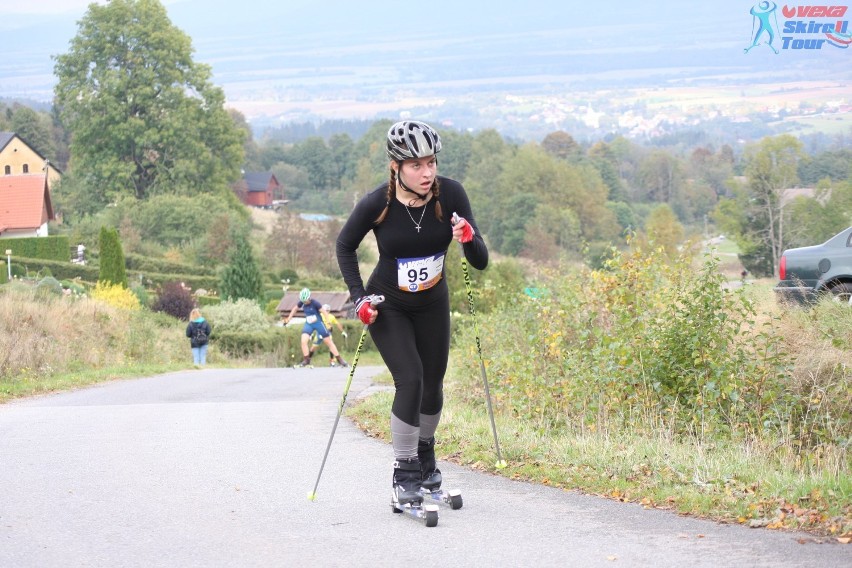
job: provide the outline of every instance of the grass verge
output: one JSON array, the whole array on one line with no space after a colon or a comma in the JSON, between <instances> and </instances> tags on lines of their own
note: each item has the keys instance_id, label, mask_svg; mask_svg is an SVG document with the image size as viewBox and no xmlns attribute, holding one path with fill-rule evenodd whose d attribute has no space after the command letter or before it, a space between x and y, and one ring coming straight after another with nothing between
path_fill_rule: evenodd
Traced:
<instances>
[{"instance_id":1,"label":"grass verge","mask_svg":"<svg viewBox=\"0 0 852 568\"><path fill-rule=\"evenodd\" d=\"M497 415L497 427L503 457L508 463L507 469L496 470L493 437L484 402L479 406L464 403L462 396L454 396L455 385L449 380L437 448L439 459L508 477L586 493L722 522L774 529L796 529L809 532L816 541L832 539L848 544L852 538L852 479L841 472L848 470L842 456L824 456L826 461L809 473L787 466L776 448L739 445L732 442L707 444L691 443L664 438L646 438L626 433L614 434L592 433L543 436L519 420ZM347 410L347 414L369 435L390 441L388 417L393 393L379 392L359 401Z\"/></svg>"},{"instance_id":2,"label":"grass verge","mask_svg":"<svg viewBox=\"0 0 852 568\"><path fill-rule=\"evenodd\" d=\"M139 364L127 366L120 366L91 370L90 369L38 377L22 375L12 380L0 380L0 404L13 399L70 390L108 381L120 379L135 378L182 370L192 366L185 364L172 363L170 364Z\"/></svg>"}]
</instances>

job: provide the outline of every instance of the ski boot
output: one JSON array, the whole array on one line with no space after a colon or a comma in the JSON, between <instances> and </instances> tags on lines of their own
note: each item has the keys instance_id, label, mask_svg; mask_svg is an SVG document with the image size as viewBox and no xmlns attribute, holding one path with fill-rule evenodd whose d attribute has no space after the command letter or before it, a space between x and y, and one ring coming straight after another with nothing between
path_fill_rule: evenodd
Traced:
<instances>
[{"instance_id":1,"label":"ski boot","mask_svg":"<svg viewBox=\"0 0 852 568\"><path fill-rule=\"evenodd\" d=\"M420 464L416 457L408 459L399 459L393 463L394 467L392 485L393 489L392 504L396 507L400 507L407 504L421 504L423 500L423 496L420 491L421 487L421 473Z\"/></svg>"},{"instance_id":2,"label":"ski boot","mask_svg":"<svg viewBox=\"0 0 852 568\"><path fill-rule=\"evenodd\" d=\"M421 484L423 488L429 491L434 492L439 490L441 486L442 480L441 472L436 466L436 460L434 448L435 446L435 438L431 437L428 441L420 439L418 445L418 458L420 462L421 472Z\"/></svg>"},{"instance_id":3,"label":"ski boot","mask_svg":"<svg viewBox=\"0 0 852 568\"><path fill-rule=\"evenodd\" d=\"M303 360L296 366L302 368L307 367L311 367L311 356L309 355L310 356L304 356Z\"/></svg>"},{"instance_id":4,"label":"ski boot","mask_svg":"<svg viewBox=\"0 0 852 568\"><path fill-rule=\"evenodd\" d=\"M336 358L337 362L340 366L344 368L348 368L349 366L347 362L339 355L337 355Z\"/></svg>"}]
</instances>

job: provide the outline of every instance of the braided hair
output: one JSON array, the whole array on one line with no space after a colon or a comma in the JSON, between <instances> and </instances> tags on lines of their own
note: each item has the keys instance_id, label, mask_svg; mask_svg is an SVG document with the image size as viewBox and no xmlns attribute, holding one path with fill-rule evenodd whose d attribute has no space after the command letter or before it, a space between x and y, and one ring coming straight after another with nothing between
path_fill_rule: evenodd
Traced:
<instances>
[{"instance_id":1,"label":"braided hair","mask_svg":"<svg viewBox=\"0 0 852 568\"><path fill-rule=\"evenodd\" d=\"M377 225L383 222L386 217L392 199L394 199L396 188L396 172L393 167L390 167L390 176L386 192L386 206L374 222ZM437 176L433 181L430 191L436 200L435 209L435 213L436 217L439 221L443 221L443 215L441 205L437 199L440 194L440 185ZM403 162L398 162L400 169Z\"/></svg>"}]
</instances>

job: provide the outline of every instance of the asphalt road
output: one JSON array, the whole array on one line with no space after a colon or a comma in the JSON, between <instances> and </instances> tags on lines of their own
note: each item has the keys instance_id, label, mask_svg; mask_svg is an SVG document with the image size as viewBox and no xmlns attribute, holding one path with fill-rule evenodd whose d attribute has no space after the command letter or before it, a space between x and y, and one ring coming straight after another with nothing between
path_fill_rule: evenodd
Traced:
<instances>
[{"instance_id":1,"label":"asphalt road","mask_svg":"<svg viewBox=\"0 0 852 568\"><path fill-rule=\"evenodd\" d=\"M852 546L796 542L805 535L720 524L507 479L442 462L446 486L461 490L465 505L457 511L442 507L438 527L430 528L405 516L390 513L391 447L365 436L344 418L340 422L314 503L309 500L347 376L343 369L204 369L108 383L91 388L0 405L0 567L75 567L460 566L603 566L706 567L852 566ZM382 369L367 366L357 371L349 399L369 388L371 377Z\"/></svg>"}]
</instances>

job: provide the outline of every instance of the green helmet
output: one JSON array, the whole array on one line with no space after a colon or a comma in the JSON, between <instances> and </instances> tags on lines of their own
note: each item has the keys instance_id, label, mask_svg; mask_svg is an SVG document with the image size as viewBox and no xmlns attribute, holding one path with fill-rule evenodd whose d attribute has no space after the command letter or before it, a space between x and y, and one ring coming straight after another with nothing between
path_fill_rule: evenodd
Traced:
<instances>
[{"instance_id":1,"label":"green helmet","mask_svg":"<svg viewBox=\"0 0 852 568\"><path fill-rule=\"evenodd\" d=\"M311 292L308 288L304 288L300 291L299 296L299 298L301 302L305 302L309 300L311 296Z\"/></svg>"}]
</instances>

